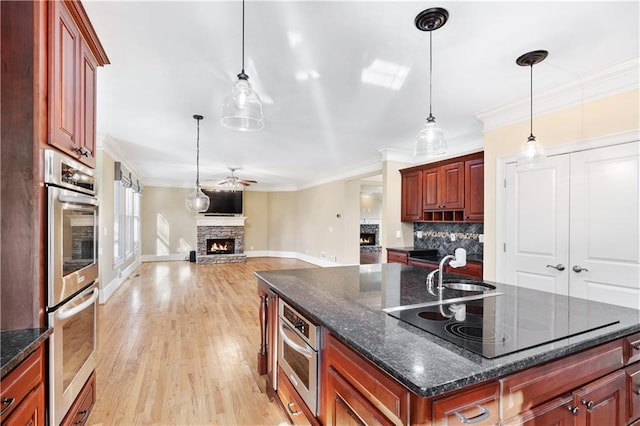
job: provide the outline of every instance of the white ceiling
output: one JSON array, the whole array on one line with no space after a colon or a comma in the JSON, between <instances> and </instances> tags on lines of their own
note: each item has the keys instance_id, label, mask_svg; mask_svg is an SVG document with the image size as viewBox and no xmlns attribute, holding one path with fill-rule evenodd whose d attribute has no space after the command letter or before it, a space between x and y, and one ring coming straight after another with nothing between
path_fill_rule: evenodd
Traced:
<instances>
[{"instance_id":1,"label":"white ceiling","mask_svg":"<svg viewBox=\"0 0 640 426\"><path fill-rule=\"evenodd\" d=\"M244 133L224 129L219 123L222 102L241 67L241 1L84 1L84 6L112 63L98 70L98 135L132 167L147 185L193 186L195 178L196 113L205 116L200 128L201 182L216 182L229 174L227 167L238 167L237 177L259 181L251 189L262 190L295 189L346 176L378 170L383 149L409 156L413 150L414 139L428 114L428 33L417 30L413 24L417 12L430 7L445 7L451 15L446 25L433 33L433 113L445 133L451 154L481 148L483 123L477 115L513 103L529 106L529 69L515 64L515 58L530 50L544 49L550 52L546 60L533 68L535 94L582 83L588 77L639 57L639 1L502 2L414 1L246 1L246 72L264 104L265 127L262 131ZM362 71L381 61L395 65L395 89L362 82Z\"/></svg>"}]
</instances>

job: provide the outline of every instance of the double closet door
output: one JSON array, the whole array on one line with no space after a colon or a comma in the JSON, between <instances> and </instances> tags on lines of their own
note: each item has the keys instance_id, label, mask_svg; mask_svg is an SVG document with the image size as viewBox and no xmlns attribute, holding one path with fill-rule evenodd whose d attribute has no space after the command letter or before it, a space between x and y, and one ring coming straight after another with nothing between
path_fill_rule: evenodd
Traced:
<instances>
[{"instance_id":1,"label":"double closet door","mask_svg":"<svg viewBox=\"0 0 640 426\"><path fill-rule=\"evenodd\" d=\"M514 285L626 306L640 308L640 141L549 157L543 168L518 170L513 162L506 165L505 194L505 281Z\"/></svg>"}]
</instances>

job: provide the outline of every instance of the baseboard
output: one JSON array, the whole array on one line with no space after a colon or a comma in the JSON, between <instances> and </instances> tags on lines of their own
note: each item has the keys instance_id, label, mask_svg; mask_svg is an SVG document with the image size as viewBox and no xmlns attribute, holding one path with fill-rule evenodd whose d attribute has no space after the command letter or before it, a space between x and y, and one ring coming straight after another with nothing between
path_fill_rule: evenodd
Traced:
<instances>
[{"instance_id":1,"label":"baseboard","mask_svg":"<svg viewBox=\"0 0 640 426\"><path fill-rule=\"evenodd\" d=\"M140 262L150 262L173 261L182 261L189 260L189 253L175 253L177 254L161 255L141 255L139 258Z\"/></svg>"},{"instance_id":2,"label":"baseboard","mask_svg":"<svg viewBox=\"0 0 640 426\"><path fill-rule=\"evenodd\" d=\"M106 303L108 300L122 284L129 276L132 272L136 270L140 264L140 259L135 259L130 265L120 272L118 276L116 277L105 286L100 289L99 299L99 303L102 304Z\"/></svg>"},{"instance_id":3,"label":"baseboard","mask_svg":"<svg viewBox=\"0 0 640 426\"><path fill-rule=\"evenodd\" d=\"M296 252L282 251L273 251L269 250L267 251L245 251L246 257L267 257L288 258L292 258L300 260L316 265L317 266L326 267L345 266L341 264L322 258L311 256L304 254Z\"/></svg>"}]
</instances>

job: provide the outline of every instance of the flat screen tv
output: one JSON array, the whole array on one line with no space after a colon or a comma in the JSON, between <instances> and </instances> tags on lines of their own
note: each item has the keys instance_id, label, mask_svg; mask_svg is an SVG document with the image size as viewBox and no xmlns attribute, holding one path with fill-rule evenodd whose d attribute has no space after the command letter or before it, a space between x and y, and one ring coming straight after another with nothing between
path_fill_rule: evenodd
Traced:
<instances>
[{"instance_id":1,"label":"flat screen tv","mask_svg":"<svg viewBox=\"0 0 640 426\"><path fill-rule=\"evenodd\" d=\"M243 191L215 190L209 190L203 189L203 192L209 197L210 203L208 210L203 214L208 215L241 215L243 212Z\"/></svg>"}]
</instances>

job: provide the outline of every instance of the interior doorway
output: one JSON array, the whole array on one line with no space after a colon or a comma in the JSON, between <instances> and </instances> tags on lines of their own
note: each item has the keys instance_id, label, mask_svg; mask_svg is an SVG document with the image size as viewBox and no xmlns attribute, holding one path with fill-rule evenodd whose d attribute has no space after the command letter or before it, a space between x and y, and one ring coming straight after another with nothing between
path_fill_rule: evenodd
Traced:
<instances>
[{"instance_id":1,"label":"interior doorway","mask_svg":"<svg viewBox=\"0 0 640 426\"><path fill-rule=\"evenodd\" d=\"M360 194L360 264L372 264L381 263L381 253L382 249L380 241L381 236L382 216L383 207L382 174L372 176L362 179Z\"/></svg>"}]
</instances>

